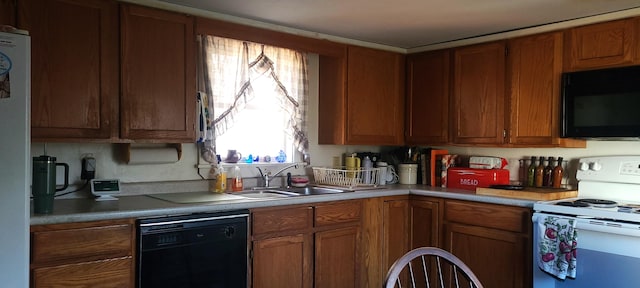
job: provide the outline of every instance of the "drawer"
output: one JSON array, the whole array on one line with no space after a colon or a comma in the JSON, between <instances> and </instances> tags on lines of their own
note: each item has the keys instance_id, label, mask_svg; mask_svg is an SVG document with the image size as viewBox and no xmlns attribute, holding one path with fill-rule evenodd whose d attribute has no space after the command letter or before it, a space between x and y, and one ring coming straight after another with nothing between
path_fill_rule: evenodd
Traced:
<instances>
[{"instance_id":1,"label":"drawer","mask_svg":"<svg viewBox=\"0 0 640 288\"><path fill-rule=\"evenodd\" d=\"M80 263L76 264L37 268L32 270L32 287L124 287L133 287L134 279L134 269L133 260L130 255L129 257Z\"/></svg>"},{"instance_id":2,"label":"drawer","mask_svg":"<svg viewBox=\"0 0 640 288\"><path fill-rule=\"evenodd\" d=\"M445 201L444 217L445 221L454 222L509 231L525 233L529 233L531 225L531 213L529 208L490 204L473 202L453 201Z\"/></svg>"},{"instance_id":3,"label":"drawer","mask_svg":"<svg viewBox=\"0 0 640 288\"><path fill-rule=\"evenodd\" d=\"M362 202L358 200L351 201L335 202L324 204L319 204L315 206L315 226L318 227L343 223L356 222L361 220L362 208Z\"/></svg>"},{"instance_id":4,"label":"drawer","mask_svg":"<svg viewBox=\"0 0 640 288\"><path fill-rule=\"evenodd\" d=\"M298 207L284 209L264 210L254 211L252 215L252 233L253 235L276 232L302 230L311 228L312 207L302 206Z\"/></svg>"},{"instance_id":5,"label":"drawer","mask_svg":"<svg viewBox=\"0 0 640 288\"><path fill-rule=\"evenodd\" d=\"M108 224L95 226L79 227L73 224L66 226L55 225L55 230L43 231L39 231L38 227L34 228L31 236L32 246L32 263L38 265L46 263L75 263L130 256L132 255L133 247L134 228L132 224ZM74 227L66 229L60 227Z\"/></svg>"}]
</instances>

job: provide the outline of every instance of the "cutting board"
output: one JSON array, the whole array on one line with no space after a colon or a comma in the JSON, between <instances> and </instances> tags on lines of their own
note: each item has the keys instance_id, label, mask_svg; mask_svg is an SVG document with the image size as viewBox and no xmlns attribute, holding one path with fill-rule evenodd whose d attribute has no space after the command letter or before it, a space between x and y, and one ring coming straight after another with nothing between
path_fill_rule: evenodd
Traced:
<instances>
[{"instance_id":1,"label":"cutting board","mask_svg":"<svg viewBox=\"0 0 640 288\"><path fill-rule=\"evenodd\" d=\"M573 190L553 188L539 188L527 187L522 190L510 190L490 188L482 188L478 187L476 190L476 194L480 195L484 195L504 197L521 199L534 200L555 200L560 199L577 197L577 190Z\"/></svg>"},{"instance_id":2,"label":"cutting board","mask_svg":"<svg viewBox=\"0 0 640 288\"><path fill-rule=\"evenodd\" d=\"M194 203L213 202L235 200L246 200L247 198L239 196L222 193L214 193L203 191L205 192L179 192L175 193L153 194L148 194L147 196L179 204Z\"/></svg>"}]
</instances>

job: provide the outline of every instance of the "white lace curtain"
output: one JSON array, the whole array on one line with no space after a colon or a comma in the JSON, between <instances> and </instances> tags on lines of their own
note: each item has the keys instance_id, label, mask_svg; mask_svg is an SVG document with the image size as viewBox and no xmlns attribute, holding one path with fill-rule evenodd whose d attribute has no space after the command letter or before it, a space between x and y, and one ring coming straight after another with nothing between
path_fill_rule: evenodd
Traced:
<instances>
[{"instance_id":1,"label":"white lace curtain","mask_svg":"<svg viewBox=\"0 0 640 288\"><path fill-rule=\"evenodd\" d=\"M243 110L246 104L256 97L260 97L260 93L256 93L251 85L252 81L260 77L268 77L274 91L280 96L279 100L283 109L289 116L288 127L292 135L297 149L307 158L308 152L308 140L306 132L306 117L308 88L307 69L307 59L305 54L293 50L225 38L210 36L199 36L199 59L198 64L199 74L200 125L200 139L203 159L213 164L217 164L215 156L215 137L223 134L228 129L232 127L236 114Z\"/></svg>"}]
</instances>

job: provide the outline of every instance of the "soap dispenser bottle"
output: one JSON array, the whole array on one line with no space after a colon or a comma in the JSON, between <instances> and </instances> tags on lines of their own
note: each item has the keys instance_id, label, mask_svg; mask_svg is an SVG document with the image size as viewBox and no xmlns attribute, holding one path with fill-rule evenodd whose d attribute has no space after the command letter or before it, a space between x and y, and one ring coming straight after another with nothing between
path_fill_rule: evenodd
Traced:
<instances>
[{"instance_id":1,"label":"soap dispenser bottle","mask_svg":"<svg viewBox=\"0 0 640 288\"><path fill-rule=\"evenodd\" d=\"M238 191L242 191L243 189L243 182L240 168L237 166L235 166L234 171L234 176L232 184L232 191L236 192Z\"/></svg>"}]
</instances>

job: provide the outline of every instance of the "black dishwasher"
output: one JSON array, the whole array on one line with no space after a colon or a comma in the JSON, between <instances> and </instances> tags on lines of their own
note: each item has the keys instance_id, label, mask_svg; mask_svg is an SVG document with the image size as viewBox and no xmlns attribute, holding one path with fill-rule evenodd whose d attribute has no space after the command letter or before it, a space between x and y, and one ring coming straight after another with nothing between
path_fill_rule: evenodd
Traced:
<instances>
[{"instance_id":1,"label":"black dishwasher","mask_svg":"<svg viewBox=\"0 0 640 288\"><path fill-rule=\"evenodd\" d=\"M213 288L222 287L229 288L236 287L247 288L247 253L248 247L247 236L249 211L245 210L213 213L198 213L194 214L142 219L138 219L138 235L137 282L138 288L159 288L163 287L180 288Z\"/></svg>"}]
</instances>

